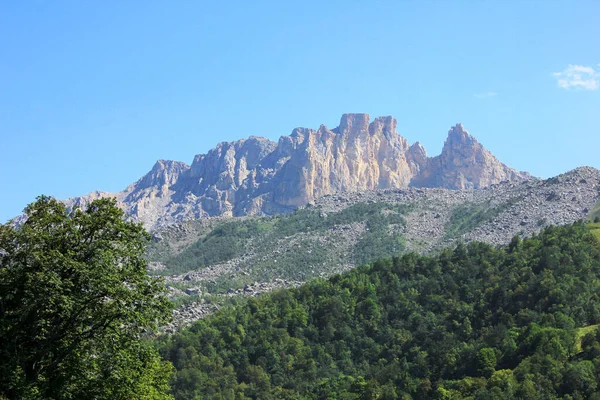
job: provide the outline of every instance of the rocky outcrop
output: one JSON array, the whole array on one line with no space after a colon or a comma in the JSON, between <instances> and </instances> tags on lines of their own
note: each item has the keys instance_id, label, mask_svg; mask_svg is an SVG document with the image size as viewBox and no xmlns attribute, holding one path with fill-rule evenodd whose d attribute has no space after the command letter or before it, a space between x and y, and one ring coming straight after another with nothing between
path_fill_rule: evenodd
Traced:
<instances>
[{"instance_id":1,"label":"rocky outcrop","mask_svg":"<svg viewBox=\"0 0 600 400\"><path fill-rule=\"evenodd\" d=\"M464 128L460 123L450 129L441 154L426 161L424 170L413 179L413 185L423 187L438 187L456 189L481 188L504 181L518 181L531 177L525 172L519 172L503 164L487 150L472 136Z\"/></svg>"},{"instance_id":2,"label":"rocky outcrop","mask_svg":"<svg viewBox=\"0 0 600 400\"><path fill-rule=\"evenodd\" d=\"M396 120L391 117L378 117L371 122L368 114L343 114L338 128L330 129L323 125L319 129L295 128L291 135L281 137L277 144L259 136L228 143L224 141L206 154L197 155L190 166L182 162L159 160L149 173L123 191L115 194L119 203L131 217L151 229L183 221L211 216L233 216L280 213L289 211L328 194L391 188L420 187L439 187L452 189L481 188L507 180L516 181L527 179L530 175L512 169L501 163L459 124L451 129L441 155L428 159L425 149L418 142L412 145L396 132ZM111 194L95 192L90 195L68 200L70 206Z\"/></svg>"}]
</instances>

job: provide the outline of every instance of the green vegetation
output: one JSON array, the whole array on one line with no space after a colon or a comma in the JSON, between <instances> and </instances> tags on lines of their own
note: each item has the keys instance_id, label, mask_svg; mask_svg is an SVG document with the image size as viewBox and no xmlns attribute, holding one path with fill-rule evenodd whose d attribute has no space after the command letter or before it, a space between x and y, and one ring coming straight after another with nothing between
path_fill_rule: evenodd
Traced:
<instances>
[{"instance_id":1,"label":"green vegetation","mask_svg":"<svg viewBox=\"0 0 600 400\"><path fill-rule=\"evenodd\" d=\"M201 267L226 261L238 257L244 253L246 246L247 240L258 235L261 231L259 220L243 220L241 221L227 222L219 225L212 230L200 240L193 244L182 252L164 262L169 266L177 266L169 270L169 272L182 272L192 270Z\"/></svg>"},{"instance_id":2,"label":"green vegetation","mask_svg":"<svg viewBox=\"0 0 600 400\"><path fill-rule=\"evenodd\" d=\"M172 397L165 394L172 366L161 360L154 347L142 339L170 317L170 304L164 296L163 283L146 275L147 264L143 257L147 235L141 226L124 221L122 212L113 200L106 199L94 201L84 210L67 211L64 205L47 197L42 197L26 208L27 221L19 228L7 224L0 227L0 398L25 399L167 399Z\"/></svg>"},{"instance_id":3,"label":"green vegetation","mask_svg":"<svg viewBox=\"0 0 600 400\"><path fill-rule=\"evenodd\" d=\"M161 274L181 273L228 261L248 253L267 254L276 253L273 257L250 259L237 264L250 274L233 278L220 277L216 285L212 284L205 287L206 291L214 293L232 288L243 287L246 283L277 277L296 280L305 280L343 264L364 264L385 256L402 254L405 247L403 238L396 231L405 224L403 214L412 208L407 205L394 205L382 203L360 203L349 207L339 212L326 214L319 210L311 209L300 209L290 214L267 217L248 218L220 223L194 243L178 253L167 257L158 258L156 248L165 245L159 242L151 245L148 252L168 267ZM345 255L338 254L329 242L320 240L320 236L333 236L327 231L357 222L365 224L365 232Z\"/></svg>"},{"instance_id":4,"label":"green vegetation","mask_svg":"<svg viewBox=\"0 0 600 400\"><path fill-rule=\"evenodd\" d=\"M196 242L198 238L203 237L209 233L219 222L215 219L200 219L194 220L186 221L177 226L177 229L164 229L155 233L151 241L146 248L145 257L149 260L162 263Z\"/></svg>"},{"instance_id":5,"label":"green vegetation","mask_svg":"<svg viewBox=\"0 0 600 400\"><path fill-rule=\"evenodd\" d=\"M370 224L404 224L404 220L401 215L410 210L412 206L406 205L393 205L385 203L358 203L336 213L330 213L326 215L317 210L309 209L302 209L286 216L279 217L274 229L278 235L287 236L300 232L313 231L322 231L336 226L365 221ZM382 212L389 211L386 215Z\"/></svg>"},{"instance_id":6,"label":"green vegetation","mask_svg":"<svg viewBox=\"0 0 600 400\"><path fill-rule=\"evenodd\" d=\"M600 240L600 222L594 222L588 224L588 227L592 233L593 234L594 234L597 239Z\"/></svg>"},{"instance_id":7,"label":"green vegetation","mask_svg":"<svg viewBox=\"0 0 600 400\"><path fill-rule=\"evenodd\" d=\"M455 207L451 211L450 218L445 228L446 233L445 238L457 238L470 231L482 224L491 220L500 214L512 205L518 202L520 198L513 198L507 202L497 206L492 206L489 202L486 204L462 204Z\"/></svg>"},{"instance_id":8,"label":"green vegetation","mask_svg":"<svg viewBox=\"0 0 600 400\"><path fill-rule=\"evenodd\" d=\"M600 333L593 327L600 322L600 244L583 223L570 226L546 228L541 234L525 240L515 237L508 247L499 249L483 243L472 243L445 250L435 257L412 254L381 260L327 280L317 279L298 289L280 291L222 311L163 341L159 351L177 370L172 381L172 392L176 399L461 399L573 399L596 398L600 373Z\"/></svg>"},{"instance_id":9,"label":"green vegetation","mask_svg":"<svg viewBox=\"0 0 600 400\"><path fill-rule=\"evenodd\" d=\"M585 336L589 334L593 334L598 330L599 324L594 324L596 325L592 325L584 327L578 328L575 330L576 352L578 353L582 351L582 341Z\"/></svg>"},{"instance_id":10,"label":"green vegetation","mask_svg":"<svg viewBox=\"0 0 600 400\"><path fill-rule=\"evenodd\" d=\"M598 202L594 207L592 211L590 212L588 216L588 220L594 222L600 222L600 202Z\"/></svg>"}]
</instances>

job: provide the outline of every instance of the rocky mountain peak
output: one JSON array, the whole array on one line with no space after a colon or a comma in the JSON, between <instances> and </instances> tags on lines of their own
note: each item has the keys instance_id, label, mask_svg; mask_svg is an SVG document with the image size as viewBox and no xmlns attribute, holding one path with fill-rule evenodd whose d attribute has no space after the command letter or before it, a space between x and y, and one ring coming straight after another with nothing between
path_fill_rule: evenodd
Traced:
<instances>
[{"instance_id":1,"label":"rocky mountain peak","mask_svg":"<svg viewBox=\"0 0 600 400\"><path fill-rule=\"evenodd\" d=\"M369 126L369 122L370 118L369 114L358 114L351 113L347 114L343 114L340 120L340 125L333 131L340 134L357 134L363 132L368 132Z\"/></svg>"},{"instance_id":2,"label":"rocky mountain peak","mask_svg":"<svg viewBox=\"0 0 600 400\"><path fill-rule=\"evenodd\" d=\"M477 158L473 161L481 162L487 155L493 157L464 127L460 122L450 129L442 150L441 157L452 163L459 160L464 161L468 159Z\"/></svg>"},{"instance_id":3,"label":"rocky mountain peak","mask_svg":"<svg viewBox=\"0 0 600 400\"><path fill-rule=\"evenodd\" d=\"M289 211L328 194L392 188L419 187L440 187L452 189L480 188L508 180L518 181L529 177L502 164L458 123L449 130L441 155L428 158L425 148L418 142L410 146L408 141L397 133L397 122L392 116L378 117L371 122L369 114L343 114L337 128L331 130L322 124L319 129L295 128L289 136L282 136L277 143L261 137L253 136L233 142L222 142L206 153L195 156L191 166L177 161L159 160L148 174L116 195L122 207L134 218L142 222L150 229L185 220L221 215L228 216L281 213ZM93 194L73 201L84 201Z\"/></svg>"},{"instance_id":4,"label":"rocky mountain peak","mask_svg":"<svg viewBox=\"0 0 600 400\"><path fill-rule=\"evenodd\" d=\"M391 140L394 136L398 136L396 131L397 123L396 119L391 116L384 117L377 117L369 126L369 133L372 135L382 135L387 138Z\"/></svg>"},{"instance_id":5,"label":"rocky mountain peak","mask_svg":"<svg viewBox=\"0 0 600 400\"><path fill-rule=\"evenodd\" d=\"M414 142L409 148L407 152L408 157L415 167L419 169L419 170L415 175L419 175L420 169L427 166L428 161L427 160L427 155L426 150L423 145L419 142Z\"/></svg>"},{"instance_id":6,"label":"rocky mountain peak","mask_svg":"<svg viewBox=\"0 0 600 400\"><path fill-rule=\"evenodd\" d=\"M471 146L477 143L477 139L470 135L468 131L464 127L462 123L458 123L450 129L448 133L448 136L445 143L451 146L456 145L464 145Z\"/></svg>"},{"instance_id":7,"label":"rocky mountain peak","mask_svg":"<svg viewBox=\"0 0 600 400\"><path fill-rule=\"evenodd\" d=\"M421 182L422 186L433 187L441 187L457 189L473 188L478 189L507 180L513 180L517 181L529 178L529 174L516 171L502 163L486 149L466 130L462 124L458 123L449 130L448 135L440 155L430 160L430 169L434 170Z\"/></svg>"},{"instance_id":8,"label":"rocky mountain peak","mask_svg":"<svg viewBox=\"0 0 600 400\"><path fill-rule=\"evenodd\" d=\"M146 188L156 186L171 185L175 184L180 176L190 168L186 163L178 161L168 160L163 160L161 159L156 162L150 172L140 179L137 184L137 188Z\"/></svg>"},{"instance_id":9,"label":"rocky mountain peak","mask_svg":"<svg viewBox=\"0 0 600 400\"><path fill-rule=\"evenodd\" d=\"M298 137L303 137L313 131L312 129L301 127L296 127L292 132L290 136L295 138ZM281 138L285 138L285 136ZM325 125L320 125L323 126Z\"/></svg>"}]
</instances>

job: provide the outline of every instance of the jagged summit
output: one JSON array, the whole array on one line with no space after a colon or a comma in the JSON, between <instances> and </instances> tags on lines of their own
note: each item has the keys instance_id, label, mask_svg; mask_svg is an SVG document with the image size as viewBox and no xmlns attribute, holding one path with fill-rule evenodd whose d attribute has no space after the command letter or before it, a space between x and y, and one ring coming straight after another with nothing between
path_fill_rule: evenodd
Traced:
<instances>
[{"instance_id":1,"label":"jagged summit","mask_svg":"<svg viewBox=\"0 0 600 400\"><path fill-rule=\"evenodd\" d=\"M461 143L467 143L471 145L477 143L477 139L471 135L469 133L464 127L462 123L458 123L448 131L448 135L446 141L447 142L453 142L457 141Z\"/></svg>"},{"instance_id":2,"label":"jagged summit","mask_svg":"<svg viewBox=\"0 0 600 400\"><path fill-rule=\"evenodd\" d=\"M161 160L163 159L157 161L149 173L148 173L138 181L138 187L143 187L145 188L158 185L170 185L174 184L182 173L190 169L190 168L186 163L178 161L168 160Z\"/></svg>"},{"instance_id":3,"label":"jagged summit","mask_svg":"<svg viewBox=\"0 0 600 400\"><path fill-rule=\"evenodd\" d=\"M481 188L506 180L521 180L529 178L529 174L516 171L501 163L458 123L450 129L441 154L435 157L428 157L425 148L418 142L411 144L396 132L397 122L392 116L378 117L372 120L368 114L351 113L342 115L339 126L331 130L323 124L317 130L301 127L295 128L289 136L282 136L278 142L255 136L232 142L222 142L205 154L196 155L191 165L176 161L159 160L148 174L121 192L114 194L126 212L150 229L190 219L219 215L232 216L286 212L328 194L387 188L420 187L441 187L450 189ZM68 200L72 204L84 202L88 199L108 195L104 193L93 193L88 196Z\"/></svg>"}]
</instances>

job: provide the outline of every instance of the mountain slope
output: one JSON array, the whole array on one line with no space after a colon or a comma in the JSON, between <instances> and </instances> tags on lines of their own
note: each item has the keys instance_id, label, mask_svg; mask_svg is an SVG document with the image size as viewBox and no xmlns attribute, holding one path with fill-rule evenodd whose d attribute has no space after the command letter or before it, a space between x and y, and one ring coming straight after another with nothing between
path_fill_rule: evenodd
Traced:
<instances>
[{"instance_id":1,"label":"mountain slope","mask_svg":"<svg viewBox=\"0 0 600 400\"><path fill-rule=\"evenodd\" d=\"M504 182L482 190L469 189L457 190L418 188L392 189L327 195L289 214L264 217L252 216L231 218L213 217L155 230L147 255L156 274L164 275L173 297L185 302L197 302L178 310L176 325L199 318L206 309L202 302L211 299L218 303L240 296L253 296L280 287L295 286L314 277L325 277L383 257L397 256L411 250L421 253L431 253L459 241L468 242L477 240L496 245L508 244L515 235L528 237L549 225L569 224L593 214L600 201L600 171L586 166L544 181L535 179L521 182Z\"/></svg>"},{"instance_id":2,"label":"mountain slope","mask_svg":"<svg viewBox=\"0 0 600 400\"><path fill-rule=\"evenodd\" d=\"M159 160L147 175L121 192L114 194L127 213L150 229L192 219L217 216L269 215L289 211L328 194L391 188L422 187L440 187L452 189L481 188L507 180L518 181L529 179L529 174L516 171L501 163L459 124L451 129L441 154L430 159L419 142L412 145L396 132L396 120L391 117L378 117L371 122L368 114L343 114L338 128L330 129L323 125L317 130L296 127L290 136L282 136L276 144L264 138L252 137L229 143L223 142L206 154L197 155L190 166L180 162ZM107 193L94 192L90 195L68 200L68 204L78 204Z\"/></svg>"},{"instance_id":3,"label":"mountain slope","mask_svg":"<svg viewBox=\"0 0 600 400\"><path fill-rule=\"evenodd\" d=\"M523 240L515 240L502 249L476 242L444 250L435 257L410 254L391 260L382 260L327 280L315 280L298 289L280 291L219 312L170 338L162 346L160 353L178 369L171 385L176 399L205 398L268 399L458 399L467 398L480 399L595 398L600 380L600 336L598 332L600 297L600 244L581 223L569 226L547 228L538 236Z\"/></svg>"}]
</instances>

